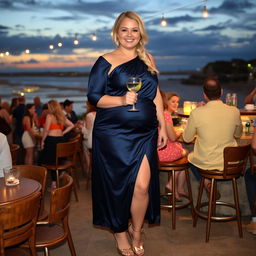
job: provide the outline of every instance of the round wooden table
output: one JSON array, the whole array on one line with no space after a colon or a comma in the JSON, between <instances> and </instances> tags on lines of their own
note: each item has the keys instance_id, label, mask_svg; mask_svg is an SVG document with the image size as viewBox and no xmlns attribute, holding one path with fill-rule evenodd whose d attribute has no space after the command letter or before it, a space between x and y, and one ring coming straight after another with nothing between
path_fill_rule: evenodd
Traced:
<instances>
[{"instance_id":1,"label":"round wooden table","mask_svg":"<svg viewBox=\"0 0 256 256\"><path fill-rule=\"evenodd\" d=\"M4 203L23 198L27 197L41 190L41 184L38 182L34 180L26 178L20 178L20 182L18 185L12 186L7 186L6 187L4 178L0 178L0 204Z\"/></svg>"}]
</instances>

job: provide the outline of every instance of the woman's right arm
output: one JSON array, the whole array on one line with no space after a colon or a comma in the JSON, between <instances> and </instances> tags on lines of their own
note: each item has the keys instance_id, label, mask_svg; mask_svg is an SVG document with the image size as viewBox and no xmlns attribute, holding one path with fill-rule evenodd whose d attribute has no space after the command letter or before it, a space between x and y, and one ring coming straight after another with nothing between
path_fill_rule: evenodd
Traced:
<instances>
[{"instance_id":1,"label":"woman's right arm","mask_svg":"<svg viewBox=\"0 0 256 256\"><path fill-rule=\"evenodd\" d=\"M133 92L127 92L125 95L121 96L111 96L106 94L108 79L108 73L111 67L111 64L106 61L103 57L100 57L96 62L91 70L88 85L88 96L87 94L88 99L91 104L100 108L106 108L122 106L127 105L131 105L135 103L136 103L137 97L137 93Z\"/></svg>"},{"instance_id":2,"label":"woman's right arm","mask_svg":"<svg viewBox=\"0 0 256 256\"><path fill-rule=\"evenodd\" d=\"M176 139L182 134L180 133L176 133L174 129L173 124L168 122L168 124L166 121L166 125L167 135L169 139L169 140L174 141L178 140Z\"/></svg>"},{"instance_id":3,"label":"woman's right arm","mask_svg":"<svg viewBox=\"0 0 256 256\"><path fill-rule=\"evenodd\" d=\"M65 122L64 126L65 124L65 130L64 128L63 135L64 135L73 129L75 126L70 120L66 118Z\"/></svg>"},{"instance_id":4,"label":"woman's right arm","mask_svg":"<svg viewBox=\"0 0 256 256\"><path fill-rule=\"evenodd\" d=\"M122 106L131 105L135 104L137 100L137 93L128 91L124 96L113 96L105 95L101 97L97 104L97 107L102 108L106 108Z\"/></svg>"}]
</instances>

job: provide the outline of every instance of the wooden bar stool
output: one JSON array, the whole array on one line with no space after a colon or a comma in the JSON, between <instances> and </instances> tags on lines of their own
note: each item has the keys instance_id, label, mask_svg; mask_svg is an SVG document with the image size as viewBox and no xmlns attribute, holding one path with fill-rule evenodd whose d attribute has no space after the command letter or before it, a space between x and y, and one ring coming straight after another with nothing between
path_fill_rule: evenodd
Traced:
<instances>
[{"instance_id":1,"label":"wooden bar stool","mask_svg":"<svg viewBox=\"0 0 256 256\"><path fill-rule=\"evenodd\" d=\"M187 157L187 156L184 157L176 161L170 162L158 162L158 168L160 172L167 173L168 175L168 181L171 177L172 179L172 192L167 192L159 194L161 198L166 197L168 198L168 203L166 204L161 203L161 208L167 209L171 209L172 211L172 228L175 229L176 227L176 209L180 209L186 207L190 205L193 222L193 226L195 226L195 216L193 202L191 186L189 174L189 163ZM187 188L188 192L188 196L184 195L181 195L182 197L187 198L186 202L180 204L176 204L175 192L176 188L175 179L175 172L181 172L179 171L183 171L185 172Z\"/></svg>"},{"instance_id":2,"label":"wooden bar stool","mask_svg":"<svg viewBox=\"0 0 256 256\"><path fill-rule=\"evenodd\" d=\"M204 170L200 169L200 173L202 177L200 183L198 196L197 203L195 210L196 215L195 220L195 225L197 222L197 218L198 216L202 218L207 219L206 234L206 242L208 242L210 233L211 224L212 220L217 221L224 221L237 220L239 236L242 237L243 235L242 231L241 216L239 204L238 192L237 185L237 180L241 175L245 173L246 165L250 150L250 145L243 145L245 146L229 147L224 148L224 171L214 170ZM232 181L232 185L234 197L234 203L219 201L216 200L217 188L217 181ZM235 214L228 216L221 216L216 214L216 206L221 206L230 207L235 209ZM206 178L211 180L211 188L208 202L201 202L203 193L204 181ZM207 214L200 209L204 207L208 207Z\"/></svg>"}]
</instances>

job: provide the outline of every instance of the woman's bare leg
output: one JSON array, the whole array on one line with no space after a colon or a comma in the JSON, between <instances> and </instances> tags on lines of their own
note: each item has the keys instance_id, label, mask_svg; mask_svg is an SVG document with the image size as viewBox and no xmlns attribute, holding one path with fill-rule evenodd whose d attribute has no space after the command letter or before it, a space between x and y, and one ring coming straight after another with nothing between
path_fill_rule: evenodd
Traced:
<instances>
[{"instance_id":1,"label":"woman's bare leg","mask_svg":"<svg viewBox=\"0 0 256 256\"><path fill-rule=\"evenodd\" d=\"M25 160L25 164L29 165L33 165L34 152L34 148L33 147L31 148L26 148Z\"/></svg>"},{"instance_id":2,"label":"woman's bare leg","mask_svg":"<svg viewBox=\"0 0 256 256\"><path fill-rule=\"evenodd\" d=\"M134 189L134 192L131 205L132 227L130 231L131 234L132 232L132 239L133 237L132 245L135 247L139 247L142 245L141 236L141 229L143 225L145 215L148 205L149 198L148 191L150 179L150 168L148 160L146 156L144 156L137 177Z\"/></svg>"}]
</instances>

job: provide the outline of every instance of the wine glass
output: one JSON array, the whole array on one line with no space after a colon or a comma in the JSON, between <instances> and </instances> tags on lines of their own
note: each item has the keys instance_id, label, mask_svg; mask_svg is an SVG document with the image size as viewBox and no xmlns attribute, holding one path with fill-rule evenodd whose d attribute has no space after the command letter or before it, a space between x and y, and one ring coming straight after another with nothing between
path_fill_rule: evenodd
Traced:
<instances>
[{"instance_id":1,"label":"wine glass","mask_svg":"<svg viewBox=\"0 0 256 256\"><path fill-rule=\"evenodd\" d=\"M140 90L142 85L142 83L141 78L135 77L132 77L128 78L128 79L126 83L127 89L130 91L136 92ZM134 103L131 109L129 109L127 110L133 112L137 112L140 110L136 109L135 105Z\"/></svg>"}]
</instances>

